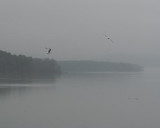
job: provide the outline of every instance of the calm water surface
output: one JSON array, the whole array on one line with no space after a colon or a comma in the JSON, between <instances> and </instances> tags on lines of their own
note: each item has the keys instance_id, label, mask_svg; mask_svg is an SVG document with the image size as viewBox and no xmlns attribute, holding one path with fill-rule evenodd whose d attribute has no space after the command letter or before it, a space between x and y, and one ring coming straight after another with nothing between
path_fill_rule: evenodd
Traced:
<instances>
[{"instance_id":1,"label":"calm water surface","mask_svg":"<svg viewBox=\"0 0 160 128\"><path fill-rule=\"evenodd\" d=\"M18 84L0 84L0 128L159 128L160 126L160 72L157 70L154 71L149 70L139 73L104 73L82 74L76 74L64 75L59 78L54 82L45 82Z\"/></svg>"}]
</instances>

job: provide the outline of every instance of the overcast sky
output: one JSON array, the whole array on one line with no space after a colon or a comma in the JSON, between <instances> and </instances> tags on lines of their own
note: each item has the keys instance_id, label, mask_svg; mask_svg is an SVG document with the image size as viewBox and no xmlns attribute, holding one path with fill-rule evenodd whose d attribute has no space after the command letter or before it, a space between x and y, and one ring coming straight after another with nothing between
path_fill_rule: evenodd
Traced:
<instances>
[{"instance_id":1,"label":"overcast sky","mask_svg":"<svg viewBox=\"0 0 160 128\"><path fill-rule=\"evenodd\" d=\"M135 57L157 56L159 55L160 41L160 0L0 0L0 50L8 51L14 54L22 54L35 57L47 57L59 60L66 59L64 60L74 59L79 60L83 59L96 60L101 60L116 58L126 58L126 56ZM46 47L52 48L52 54L46 56ZM115 43L112 43L104 37L104 34L108 35Z\"/></svg>"}]
</instances>

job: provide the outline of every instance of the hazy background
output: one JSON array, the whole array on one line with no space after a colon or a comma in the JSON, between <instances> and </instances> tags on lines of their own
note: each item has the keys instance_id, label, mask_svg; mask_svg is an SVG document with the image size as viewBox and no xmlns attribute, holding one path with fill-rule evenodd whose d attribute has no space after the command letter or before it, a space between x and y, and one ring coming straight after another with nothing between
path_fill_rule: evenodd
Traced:
<instances>
[{"instance_id":1,"label":"hazy background","mask_svg":"<svg viewBox=\"0 0 160 128\"><path fill-rule=\"evenodd\" d=\"M156 63L156 65L160 64L160 61L158 60L160 43L159 32L160 34L160 7L159 9L160 2L157 0L13 0L0 0L0 50L8 51L14 54L22 54L35 57L46 57L53 58L57 60L82 60L86 59L93 60L122 61L143 64L147 63L148 65ZM49 47L53 49L52 54L46 55L45 47ZM115 43L114 44L104 38L104 34L109 35Z\"/></svg>"}]
</instances>

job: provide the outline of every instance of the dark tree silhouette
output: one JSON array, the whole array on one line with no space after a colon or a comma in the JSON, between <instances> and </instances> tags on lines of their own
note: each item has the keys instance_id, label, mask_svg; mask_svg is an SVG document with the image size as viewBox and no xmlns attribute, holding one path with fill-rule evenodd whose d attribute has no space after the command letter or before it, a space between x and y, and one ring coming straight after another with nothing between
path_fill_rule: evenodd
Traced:
<instances>
[{"instance_id":1,"label":"dark tree silhouette","mask_svg":"<svg viewBox=\"0 0 160 128\"><path fill-rule=\"evenodd\" d=\"M10 53L5 52L0 50L0 78L38 78L36 77L42 78L46 77L51 78L55 76L60 74L60 68L56 61L52 59L41 59L29 57L27 57L23 55L13 55Z\"/></svg>"}]
</instances>

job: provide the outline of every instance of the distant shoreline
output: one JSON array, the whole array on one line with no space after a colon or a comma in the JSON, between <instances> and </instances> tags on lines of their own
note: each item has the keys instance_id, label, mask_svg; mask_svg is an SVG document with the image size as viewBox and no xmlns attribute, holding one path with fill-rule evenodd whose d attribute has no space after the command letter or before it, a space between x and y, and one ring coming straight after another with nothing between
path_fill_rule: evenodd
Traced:
<instances>
[{"instance_id":1,"label":"distant shoreline","mask_svg":"<svg viewBox=\"0 0 160 128\"><path fill-rule=\"evenodd\" d=\"M81 60L83 61L58 61L59 66L60 65L62 73L96 73L100 72L98 73L113 72L139 72L144 71L144 68L141 66L136 64L124 63L109 62L99 61L85 61Z\"/></svg>"},{"instance_id":2,"label":"distant shoreline","mask_svg":"<svg viewBox=\"0 0 160 128\"><path fill-rule=\"evenodd\" d=\"M44 59L28 57L24 55L12 55L12 54L5 51L1 51L0 49L0 78L8 79L12 80L20 79L18 80L33 79L37 79L50 78L54 78L62 73L59 66L55 60L53 59L47 59L49 58Z\"/></svg>"}]
</instances>

